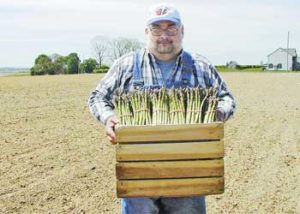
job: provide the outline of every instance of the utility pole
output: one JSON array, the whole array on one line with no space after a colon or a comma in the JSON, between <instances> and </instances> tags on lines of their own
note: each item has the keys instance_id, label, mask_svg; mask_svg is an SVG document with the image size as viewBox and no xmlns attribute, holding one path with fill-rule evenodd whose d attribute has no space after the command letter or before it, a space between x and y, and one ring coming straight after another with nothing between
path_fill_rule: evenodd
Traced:
<instances>
[{"instance_id":1,"label":"utility pole","mask_svg":"<svg viewBox=\"0 0 300 214\"><path fill-rule=\"evenodd\" d=\"M289 64L288 60L289 50L289 32L288 30L287 44L287 71L289 71Z\"/></svg>"}]
</instances>

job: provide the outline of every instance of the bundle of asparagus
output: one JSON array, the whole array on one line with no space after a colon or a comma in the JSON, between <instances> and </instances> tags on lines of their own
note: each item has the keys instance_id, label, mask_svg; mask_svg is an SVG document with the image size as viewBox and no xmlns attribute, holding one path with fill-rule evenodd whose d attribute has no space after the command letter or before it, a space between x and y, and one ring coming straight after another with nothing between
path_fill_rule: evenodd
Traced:
<instances>
[{"instance_id":1,"label":"bundle of asparagus","mask_svg":"<svg viewBox=\"0 0 300 214\"><path fill-rule=\"evenodd\" d=\"M187 107L186 108L186 122L187 124L196 123L200 123L202 119L202 107L206 98L208 94L207 92L206 95L203 99L203 94L201 89L199 88L187 88L185 92L187 101L186 102Z\"/></svg>"},{"instance_id":2,"label":"bundle of asparagus","mask_svg":"<svg viewBox=\"0 0 300 214\"><path fill-rule=\"evenodd\" d=\"M130 100L129 96L115 96L114 99L115 106L117 106L117 110L121 125L135 125L135 120L137 117L137 115L136 114L134 118L133 116L132 105L131 106L132 102Z\"/></svg>"},{"instance_id":3,"label":"bundle of asparagus","mask_svg":"<svg viewBox=\"0 0 300 214\"><path fill-rule=\"evenodd\" d=\"M205 113L205 117L204 118L203 123L209 123L214 121L215 119L215 112L217 105L217 101L218 101L216 96L217 94L217 90L214 88L210 88L209 90L208 88L208 93L206 94L210 95L208 97L208 101L205 103L209 103L207 105L207 109Z\"/></svg>"},{"instance_id":4,"label":"bundle of asparagus","mask_svg":"<svg viewBox=\"0 0 300 214\"><path fill-rule=\"evenodd\" d=\"M202 89L204 88L181 88L177 89L173 88L168 90L165 87L160 89L152 89L154 90L147 89L140 91L136 91L126 94L118 94L114 96L114 103L119 116L121 125L148 125L171 124L182 124L205 123L210 123L215 121L215 112L218 101L216 88Z\"/></svg>"},{"instance_id":5,"label":"bundle of asparagus","mask_svg":"<svg viewBox=\"0 0 300 214\"><path fill-rule=\"evenodd\" d=\"M185 101L184 97L184 93L183 89L172 89L169 91L170 103L169 101L170 111L170 123L168 124L184 124L185 122L185 104L184 106Z\"/></svg>"},{"instance_id":6,"label":"bundle of asparagus","mask_svg":"<svg viewBox=\"0 0 300 214\"><path fill-rule=\"evenodd\" d=\"M132 110L132 112L134 115L133 125L150 125L151 123L150 103L149 96L150 98L149 92L148 90L144 90L142 91L137 91L134 93L129 94L129 100L131 100ZM126 100L126 95L125 98Z\"/></svg>"},{"instance_id":7,"label":"bundle of asparagus","mask_svg":"<svg viewBox=\"0 0 300 214\"><path fill-rule=\"evenodd\" d=\"M162 88L158 90L158 89L153 90L151 94L152 102L152 124L156 125L161 124L168 124L169 120L169 104L168 106L169 100L169 96L168 96L166 88Z\"/></svg>"}]
</instances>

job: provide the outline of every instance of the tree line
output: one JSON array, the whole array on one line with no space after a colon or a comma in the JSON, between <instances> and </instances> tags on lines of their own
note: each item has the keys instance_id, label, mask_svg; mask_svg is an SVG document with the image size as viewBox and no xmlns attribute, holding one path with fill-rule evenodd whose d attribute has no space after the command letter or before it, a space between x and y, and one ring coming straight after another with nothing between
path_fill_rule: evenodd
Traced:
<instances>
[{"instance_id":1,"label":"tree line","mask_svg":"<svg viewBox=\"0 0 300 214\"><path fill-rule=\"evenodd\" d=\"M30 71L32 75L45 75L68 74L91 73L103 73L107 72L109 68L108 64L109 64L123 55L132 51L134 51L143 47L143 44L136 39L125 38L121 37L109 39L109 38L101 36L96 36L92 41L92 48L93 54L95 58L91 58L85 59L81 61L77 53L71 53L67 56L63 56L58 54L47 55L45 54L41 54L35 59L34 64Z\"/></svg>"}]
</instances>

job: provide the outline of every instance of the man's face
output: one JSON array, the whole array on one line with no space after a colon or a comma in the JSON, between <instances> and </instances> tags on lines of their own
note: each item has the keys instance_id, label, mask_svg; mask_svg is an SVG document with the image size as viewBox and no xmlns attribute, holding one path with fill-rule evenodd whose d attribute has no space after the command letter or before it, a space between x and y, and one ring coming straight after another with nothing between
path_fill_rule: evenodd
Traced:
<instances>
[{"instance_id":1,"label":"man's face","mask_svg":"<svg viewBox=\"0 0 300 214\"><path fill-rule=\"evenodd\" d=\"M182 24L179 26L169 21L163 21L156 24L153 24L146 28L147 44L149 50L155 55L160 55L164 54L173 55L178 54L182 48L183 28Z\"/></svg>"}]
</instances>

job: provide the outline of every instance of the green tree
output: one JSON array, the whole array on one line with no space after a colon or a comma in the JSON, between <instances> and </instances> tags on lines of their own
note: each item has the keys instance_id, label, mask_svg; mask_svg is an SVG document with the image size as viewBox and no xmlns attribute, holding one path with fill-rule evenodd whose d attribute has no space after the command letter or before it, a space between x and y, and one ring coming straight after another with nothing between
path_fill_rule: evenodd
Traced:
<instances>
[{"instance_id":1,"label":"green tree","mask_svg":"<svg viewBox=\"0 0 300 214\"><path fill-rule=\"evenodd\" d=\"M70 53L67 57L66 59L67 69L66 69L68 74L74 74L78 73L79 69L79 66L80 60L77 54L78 53Z\"/></svg>"},{"instance_id":2,"label":"green tree","mask_svg":"<svg viewBox=\"0 0 300 214\"><path fill-rule=\"evenodd\" d=\"M40 64L44 64L51 63L51 58L48 56L44 54L40 54L35 60L35 65Z\"/></svg>"},{"instance_id":3,"label":"green tree","mask_svg":"<svg viewBox=\"0 0 300 214\"><path fill-rule=\"evenodd\" d=\"M41 66L43 65L38 64L36 65L34 65L30 70L30 72L32 76L37 75L44 75L45 73L45 71L43 67Z\"/></svg>"},{"instance_id":4,"label":"green tree","mask_svg":"<svg viewBox=\"0 0 300 214\"><path fill-rule=\"evenodd\" d=\"M67 57L61 56L56 57L53 61L53 63L55 68L56 74L66 74L67 72Z\"/></svg>"},{"instance_id":5,"label":"green tree","mask_svg":"<svg viewBox=\"0 0 300 214\"><path fill-rule=\"evenodd\" d=\"M80 71L84 73L92 73L94 69L95 69L97 65L97 61L94 59L90 58L85 60L80 64Z\"/></svg>"},{"instance_id":6,"label":"green tree","mask_svg":"<svg viewBox=\"0 0 300 214\"><path fill-rule=\"evenodd\" d=\"M39 75L50 74L55 74L54 67L50 58L50 57L44 54L40 54L35 60L35 64L31 69L31 75Z\"/></svg>"}]
</instances>

